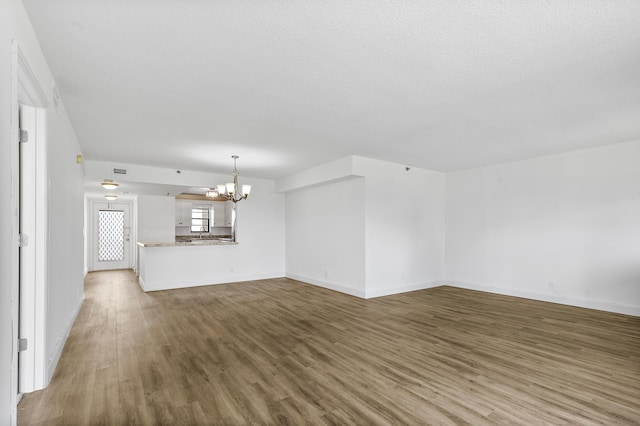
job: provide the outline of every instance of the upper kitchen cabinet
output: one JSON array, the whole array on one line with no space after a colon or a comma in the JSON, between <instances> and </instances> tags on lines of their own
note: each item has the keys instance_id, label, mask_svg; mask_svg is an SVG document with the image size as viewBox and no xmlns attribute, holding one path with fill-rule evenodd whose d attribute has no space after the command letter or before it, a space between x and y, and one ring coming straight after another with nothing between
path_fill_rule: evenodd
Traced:
<instances>
[{"instance_id":1,"label":"upper kitchen cabinet","mask_svg":"<svg viewBox=\"0 0 640 426\"><path fill-rule=\"evenodd\" d=\"M190 227L191 223L192 211L191 213L192 206L192 202L188 200L179 200L177 199L175 203L175 226L181 226Z\"/></svg>"},{"instance_id":2,"label":"upper kitchen cabinet","mask_svg":"<svg viewBox=\"0 0 640 426\"><path fill-rule=\"evenodd\" d=\"M227 212L226 203L223 201L213 201L214 215L214 227L220 227L231 226L227 222Z\"/></svg>"},{"instance_id":3,"label":"upper kitchen cabinet","mask_svg":"<svg viewBox=\"0 0 640 426\"><path fill-rule=\"evenodd\" d=\"M234 213L234 204L232 201L228 201L224 203L225 219L225 225L223 226L232 226Z\"/></svg>"}]
</instances>

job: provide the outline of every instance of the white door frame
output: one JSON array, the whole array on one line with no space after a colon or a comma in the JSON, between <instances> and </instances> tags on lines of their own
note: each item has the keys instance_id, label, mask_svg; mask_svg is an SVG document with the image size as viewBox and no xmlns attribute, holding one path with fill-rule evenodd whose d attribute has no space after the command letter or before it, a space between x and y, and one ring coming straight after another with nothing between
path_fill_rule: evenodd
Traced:
<instances>
[{"instance_id":1,"label":"white door frame","mask_svg":"<svg viewBox=\"0 0 640 426\"><path fill-rule=\"evenodd\" d=\"M40 371L33 371L33 377L46 377L46 358L36 361L35 352L41 355L45 353L46 329L44 320L46 303L46 241L36 235L32 238L36 249L36 256L40 252L42 263L33 266L41 278L34 281L38 287L32 292L42 298L37 303L35 299L20 301L20 249L18 245L18 238L20 227L20 167L19 130L20 104L40 108L41 120L45 120L46 114L45 110L49 102L26 58L21 51L17 42L13 39L12 48L12 82L11 97L12 113L11 128L13 142L11 148L11 208L14 213L11 222L12 234L15 238L15 248L11 253L11 284L12 336L11 389L11 424L17 423L17 403L21 396L19 392L18 347L20 310L26 309L34 313L33 329L34 341L28 343L33 351L34 359L33 368L40 368ZM47 203L46 192L37 191L38 182L46 181L46 169L41 169L41 174L35 179L36 185L28 190L37 192L35 202L44 210L35 215L34 221L40 232L46 236L47 214L46 216ZM46 165L46 152L36 150L36 157ZM44 149L44 139L40 139L35 146ZM47 135L45 131L37 132L43 138ZM37 305L44 309L37 310Z\"/></svg>"},{"instance_id":2,"label":"white door frame","mask_svg":"<svg viewBox=\"0 0 640 426\"><path fill-rule=\"evenodd\" d=\"M125 240L125 248L128 252L128 258L126 263L123 267L117 269L129 269L133 267L135 233L133 223L133 202L129 200L125 200L114 202L108 202L101 200L90 200L89 205L89 218L87 240L89 267L90 271L105 270L97 263L97 241L95 236L97 235L97 216L96 212L100 209L112 209L116 210L125 206L128 217L128 226L129 230L128 241Z\"/></svg>"},{"instance_id":3,"label":"white door frame","mask_svg":"<svg viewBox=\"0 0 640 426\"><path fill-rule=\"evenodd\" d=\"M44 388L48 383L48 367L46 357L45 325L47 308L46 300L47 296L46 275L47 271L47 226L46 165L46 113L44 109L27 106L20 104L20 127L30 133L28 142L20 144L20 174L21 180L20 201L20 232L28 236L27 244L20 248L20 274L19 337L27 339L27 350L19 352L19 393L30 392Z\"/></svg>"}]
</instances>

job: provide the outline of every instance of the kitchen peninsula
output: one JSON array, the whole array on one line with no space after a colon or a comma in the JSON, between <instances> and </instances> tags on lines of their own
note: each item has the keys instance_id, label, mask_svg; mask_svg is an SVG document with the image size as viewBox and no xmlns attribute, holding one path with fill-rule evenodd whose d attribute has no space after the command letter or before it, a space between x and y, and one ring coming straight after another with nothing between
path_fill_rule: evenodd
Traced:
<instances>
[{"instance_id":1,"label":"kitchen peninsula","mask_svg":"<svg viewBox=\"0 0 640 426\"><path fill-rule=\"evenodd\" d=\"M135 268L141 288L146 292L284 277L284 199L282 195L271 192L259 191L258 196L251 200L251 207L242 211L240 233L234 234L230 225L234 223L235 213L230 204L223 201L149 195L139 196L137 206L137 229L135 245ZM207 227L206 220L199 221L194 219L206 219L210 219ZM237 243L230 241L235 235Z\"/></svg>"},{"instance_id":2,"label":"kitchen peninsula","mask_svg":"<svg viewBox=\"0 0 640 426\"><path fill-rule=\"evenodd\" d=\"M252 279L253 275L247 275L248 269L238 261L243 254L238 248L238 243L232 240L232 229L234 216L233 203L225 200L210 200L205 197L192 194L182 194L175 199L175 237L168 241L165 235L159 235L158 240L148 239L137 242L139 283L144 291L164 290L237 281L243 277Z\"/></svg>"},{"instance_id":3,"label":"kitchen peninsula","mask_svg":"<svg viewBox=\"0 0 640 426\"><path fill-rule=\"evenodd\" d=\"M172 289L237 281L239 279L233 266L237 263L238 251L238 243L217 239L194 239L190 241L165 242L161 243L148 243L138 242L139 252L139 283L144 291L151 291Z\"/></svg>"}]
</instances>

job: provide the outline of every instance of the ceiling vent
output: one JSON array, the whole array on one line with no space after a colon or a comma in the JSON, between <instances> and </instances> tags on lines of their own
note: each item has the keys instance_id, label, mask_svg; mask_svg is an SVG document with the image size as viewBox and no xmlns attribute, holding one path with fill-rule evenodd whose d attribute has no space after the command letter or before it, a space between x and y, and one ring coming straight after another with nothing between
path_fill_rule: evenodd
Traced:
<instances>
[{"instance_id":1,"label":"ceiling vent","mask_svg":"<svg viewBox=\"0 0 640 426\"><path fill-rule=\"evenodd\" d=\"M126 169L124 169L114 168L113 171L114 174L123 174L123 175L127 173Z\"/></svg>"}]
</instances>

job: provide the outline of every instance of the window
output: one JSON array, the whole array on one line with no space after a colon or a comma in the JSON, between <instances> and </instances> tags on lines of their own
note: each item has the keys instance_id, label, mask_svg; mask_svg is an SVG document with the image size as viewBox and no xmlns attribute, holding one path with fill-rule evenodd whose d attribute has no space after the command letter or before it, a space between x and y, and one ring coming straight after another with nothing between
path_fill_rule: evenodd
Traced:
<instances>
[{"instance_id":1,"label":"window","mask_svg":"<svg viewBox=\"0 0 640 426\"><path fill-rule=\"evenodd\" d=\"M205 207L193 207L191 213L191 232L210 232L210 209Z\"/></svg>"}]
</instances>

